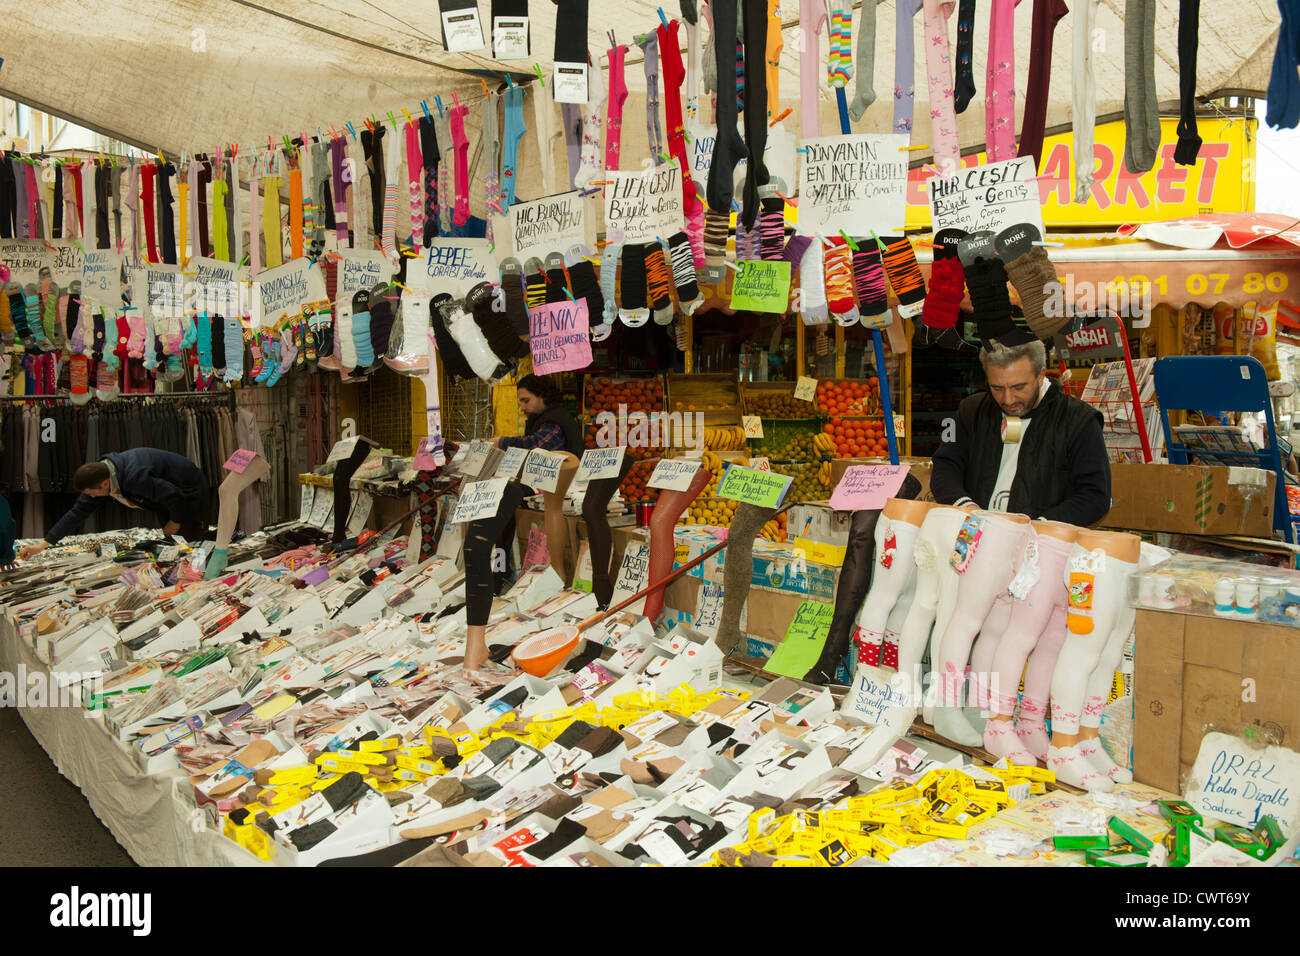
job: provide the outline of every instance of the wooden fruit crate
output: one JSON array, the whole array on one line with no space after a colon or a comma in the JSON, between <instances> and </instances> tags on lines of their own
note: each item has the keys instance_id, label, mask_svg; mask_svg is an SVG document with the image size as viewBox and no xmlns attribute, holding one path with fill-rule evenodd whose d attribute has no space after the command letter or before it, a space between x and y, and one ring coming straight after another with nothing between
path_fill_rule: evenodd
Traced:
<instances>
[{"instance_id":1,"label":"wooden fruit crate","mask_svg":"<svg viewBox=\"0 0 1300 956\"><path fill-rule=\"evenodd\" d=\"M586 374L583 379L582 409L585 416L593 416L602 411L617 413L620 395L635 399L627 402L629 413L636 411L650 412L663 410L666 403L664 384L662 378L656 375L637 377L620 377Z\"/></svg>"},{"instance_id":2,"label":"wooden fruit crate","mask_svg":"<svg viewBox=\"0 0 1300 956\"><path fill-rule=\"evenodd\" d=\"M794 415L771 415L763 410L761 403L756 407L753 399L769 396L789 396L793 400L795 382L739 382L742 400L742 414L747 415L758 415L765 419L772 419L780 421L811 421L816 419L818 413L814 403L798 400L804 414Z\"/></svg>"},{"instance_id":3,"label":"wooden fruit crate","mask_svg":"<svg viewBox=\"0 0 1300 956\"><path fill-rule=\"evenodd\" d=\"M706 425L741 425L741 400L736 375L732 373L717 373L685 374L670 372L667 377L667 394L666 411L684 414L701 413Z\"/></svg>"}]
</instances>

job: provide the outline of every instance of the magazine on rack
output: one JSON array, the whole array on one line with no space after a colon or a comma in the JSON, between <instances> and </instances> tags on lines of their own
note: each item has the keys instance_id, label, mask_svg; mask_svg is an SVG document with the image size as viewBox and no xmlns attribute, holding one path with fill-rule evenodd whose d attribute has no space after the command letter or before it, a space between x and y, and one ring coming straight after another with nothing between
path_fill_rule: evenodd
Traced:
<instances>
[{"instance_id":1,"label":"magazine on rack","mask_svg":"<svg viewBox=\"0 0 1300 956\"><path fill-rule=\"evenodd\" d=\"M1103 431L1111 462L1143 463L1144 459L1128 374L1123 360L1094 365L1080 396L1082 400L1098 408L1104 417ZM1155 394L1153 367L1155 359L1140 359L1133 362L1133 370L1142 406L1142 413L1153 460L1163 457L1164 437L1159 408Z\"/></svg>"}]
</instances>

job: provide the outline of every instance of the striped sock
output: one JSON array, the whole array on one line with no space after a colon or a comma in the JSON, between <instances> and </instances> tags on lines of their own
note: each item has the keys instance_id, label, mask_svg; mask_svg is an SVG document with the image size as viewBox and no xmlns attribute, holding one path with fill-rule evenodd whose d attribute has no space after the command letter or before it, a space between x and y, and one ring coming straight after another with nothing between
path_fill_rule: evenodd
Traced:
<instances>
[{"instance_id":1,"label":"striped sock","mask_svg":"<svg viewBox=\"0 0 1300 956\"><path fill-rule=\"evenodd\" d=\"M852 271L852 261L847 243L841 238L831 240L832 245L825 251L825 285L830 312L838 324L845 326L858 322L859 314L853 298Z\"/></svg>"},{"instance_id":2,"label":"striped sock","mask_svg":"<svg viewBox=\"0 0 1300 956\"><path fill-rule=\"evenodd\" d=\"M691 315L702 303L695 263L690 245L685 232L679 232L669 239L669 246L674 282L676 287L678 300L684 313Z\"/></svg>"},{"instance_id":3,"label":"striped sock","mask_svg":"<svg viewBox=\"0 0 1300 956\"><path fill-rule=\"evenodd\" d=\"M887 328L891 323L891 316L889 312L884 268L879 251L864 245L852 258L855 283L861 310L862 325L875 329Z\"/></svg>"},{"instance_id":4,"label":"striped sock","mask_svg":"<svg viewBox=\"0 0 1300 956\"><path fill-rule=\"evenodd\" d=\"M905 318L919 314L926 294L925 284L910 241L905 236L881 238L885 248L882 254L890 285L899 303L899 315Z\"/></svg>"},{"instance_id":5,"label":"striped sock","mask_svg":"<svg viewBox=\"0 0 1300 956\"><path fill-rule=\"evenodd\" d=\"M649 302L655 324L668 325L674 316L672 294L672 278L663 247L658 243L647 244L646 268L648 278Z\"/></svg>"},{"instance_id":6,"label":"striped sock","mask_svg":"<svg viewBox=\"0 0 1300 956\"><path fill-rule=\"evenodd\" d=\"M527 308L531 310L536 307L545 304L547 300L547 283L542 274L542 263L540 259L530 258L525 264L525 292Z\"/></svg>"},{"instance_id":7,"label":"striped sock","mask_svg":"<svg viewBox=\"0 0 1300 956\"><path fill-rule=\"evenodd\" d=\"M610 327L617 316L616 294L618 265L621 257L622 244L621 239L608 238L602 258L600 274L600 285L604 302L602 314L603 324Z\"/></svg>"},{"instance_id":8,"label":"striped sock","mask_svg":"<svg viewBox=\"0 0 1300 956\"><path fill-rule=\"evenodd\" d=\"M650 318L649 310L646 306L646 246L639 244L627 244L623 250L620 281L621 295L619 317L627 325L634 328L644 325Z\"/></svg>"},{"instance_id":9,"label":"striped sock","mask_svg":"<svg viewBox=\"0 0 1300 956\"><path fill-rule=\"evenodd\" d=\"M784 222L784 201L778 197L772 197L761 200L761 210L756 230L759 234L761 257L766 260L773 260L781 258L785 243Z\"/></svg>"}]
</instances>

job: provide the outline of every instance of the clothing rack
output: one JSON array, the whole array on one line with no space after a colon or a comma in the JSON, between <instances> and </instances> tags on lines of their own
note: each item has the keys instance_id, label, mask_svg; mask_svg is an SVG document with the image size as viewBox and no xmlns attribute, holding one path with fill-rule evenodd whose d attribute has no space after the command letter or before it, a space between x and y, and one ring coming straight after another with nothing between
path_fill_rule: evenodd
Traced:
<instances>
[{"instance_id":1,"label":"clothing rack","mask_svg":"<svg viewBox=\"0 0 1300 956\"><path fill-rule=\"evenodd\" d=\"M229 390L222 392L181 392L159 393L137 393L121 394L106 403L94 396L91 397L102 406L125 400L175 399L180 400L186 399L209 400L219 399L234 404L234 392ZM71 401L71 397L66 395L27 395L25 396L0 396L0 401L10 402Z\"/></svg>"}]
</instances>

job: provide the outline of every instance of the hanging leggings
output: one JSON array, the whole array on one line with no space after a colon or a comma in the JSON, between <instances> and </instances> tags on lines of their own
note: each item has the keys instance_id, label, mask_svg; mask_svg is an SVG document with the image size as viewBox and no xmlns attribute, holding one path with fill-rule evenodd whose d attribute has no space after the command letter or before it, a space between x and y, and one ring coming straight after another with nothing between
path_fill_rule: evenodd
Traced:
<instances>
[{"instance_id":1,"label":"hanging leggings","mask_svg":"<svg viewBox=\"0 0 1300 956\"><path fill-rule=\"evenodd\" d=\"M517 482L507 482L501 505L496 515L470 522L467 526L464 559L466 575L466 609L468 626L485 626L489 620L494 592L494 579L492 571L492 553L503 530L514 521L516 510L524 498L533 493L531 489Z\"/></svg>"},{"instance_id":2,"label":"hanging leggings","mask_svg":"<svg viewBox=\"0 0 1300 956\"><path fill-rule=\"evenodd\" d=\"M608 606L613 592L610 564L612 549L612 539L607 510L608 503L634 463L632 456L625 453L619 476L593 480L589 483L583 499L582 516L586 524L592 568L592 591L602 609Z\"/></svg>"}]
</instances>

